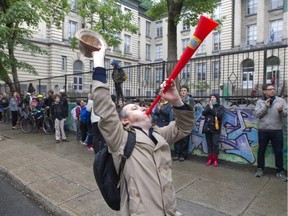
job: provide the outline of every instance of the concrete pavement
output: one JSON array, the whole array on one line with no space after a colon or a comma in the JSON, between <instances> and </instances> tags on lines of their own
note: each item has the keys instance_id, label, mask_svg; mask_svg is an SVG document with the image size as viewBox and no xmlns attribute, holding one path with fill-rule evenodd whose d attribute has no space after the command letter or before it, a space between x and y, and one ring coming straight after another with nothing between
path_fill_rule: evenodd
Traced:
<instances>
[{"instance_id":1,"label":"concrete pavement","mask_svg":"<svg viewBox=\"0 0 288 216\"><path fill-rule=\"evenodd\" d=\"M54 135L47 135L42 132L33 132L29 134L24 134L19 130L12 130L10 125L0 124L0 174L9 178L19 187L42 204L54 215L106 216L121 215L109 209L102 198L94 179L92 168L94 153L77 142L74 133L68 133L69 142L55 143ZM268 169L262 178L254 177L255 167L250 166L233 164L221 161L218 168L204 166L206 158L192 156L185 162L173 162L173 175L177 198L177 206L179 211L188 216L208 216L241 215L248 216L257 215L282 216L287 215L287 183L283 182L275 177L274 170Z\"/></svg>"}]
</instances>

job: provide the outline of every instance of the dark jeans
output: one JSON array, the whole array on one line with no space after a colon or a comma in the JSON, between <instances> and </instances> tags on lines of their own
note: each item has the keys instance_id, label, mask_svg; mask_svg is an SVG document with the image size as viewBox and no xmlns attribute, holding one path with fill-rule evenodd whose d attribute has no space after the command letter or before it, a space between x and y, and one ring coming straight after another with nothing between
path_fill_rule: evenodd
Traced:
<instances>
[{"instance_id":1,"label":"dark jeans","mask_svg":"<svg viewBox=\"0 0 288 216\"><path fill-rule=\"evenodd\" d=\"M102 149L104 147L105 141L100 131L98 126L98 122L94 122L93 124L92 122L92 141L95 154L96 153Z\"/></svg>"},{"instance_id":2,"label":"dark jeans","mask_svg":"<svg viewBox=\"0 0 288 216\"><path fill-rule=\"evenodd\" d=\"M3 108L3 122L5 123L9 123L10 121L10 112L9 108L5 108L4 110Z\"/></svg>"},{"instance_id":3,"label":"dark jeans","mask_svg":"<svg viewBox=\"0 0 288 216\"><path fill-rule=\"evenodd\" d=\"M85 142L86 138L89 128L91 128L91 123L89 122L90 123L86 123L80 122L81 139L82 142Z\"/></svg>"},{"instance_id":4,"label":"dark jeans","mask_svg":"<svg viewBox=\"0 0 288 216\"><path fill-rule=\"evenodd\" d=\"M115 89L117 98L117 102L121 99L123 102L124 100L122 87L122 83L118 83L114 82Z\"/></svg>"},{"instance_id":5,"label":"dark jeans","mask_svg":"<svg viewBox=\"0 0 288 216\"><path fill-rule=\"evenodd\" d=\"M174 146L175 156L187 158L189 143L190 135L189 135L185 137L175 143Z\"/></svg>"},{"instance_id":6,"label":"dark jeans","mask_svg":"<svg viewBox=\"0 0 288 216\"><path fill-rule=\"evenodd\" d=\"M208 132L205 133L206 137L206 139L208 150L208 154L214 154L218 155L219 153L219 142L220 134L212 133L208 131Z\"/></svg>"},{"instance_id":7,"label":"dark jeans","mask_svg":"<svg viewBox=\"0 0 288 216\"><path fill-rule=\"evenodd\" d=\"M259 146L257 156L257 167L260 168L264 169L265 165L265 152L269 142L270 140L271 142L275 157L275 165L278 173L279 172L284 170L283 165L283 134L282 130L268 131L263 131L259 130L258 132L258 136Z\"/></svg>"},{"instance_id":8,"label":"dark jeans","mask_svg":"<svg viewBox=\"0 0 288 216\"><path fill-rule=\"evenodd\" d=\"M17 123L18 117L18 111L11 111L12 119L12 127L15 127Z\"/></svg>"}]
</instances>

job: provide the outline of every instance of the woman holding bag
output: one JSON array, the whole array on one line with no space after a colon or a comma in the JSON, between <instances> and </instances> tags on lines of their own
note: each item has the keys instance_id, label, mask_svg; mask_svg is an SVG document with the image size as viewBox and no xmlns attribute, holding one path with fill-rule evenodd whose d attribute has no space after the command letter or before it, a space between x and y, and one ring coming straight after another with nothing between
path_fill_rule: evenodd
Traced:
<instances>
[{"instance_id":1,"label":"woman holding bag","mask_svg":"<svg viewBox=\"0 0 288 216\"><path fill-rule=\"evenodd\" d=\"M209 104L206 106L202 113L203 116L205 116L205 122L203 128L203 132L204 132L206 136L206 140L208 148L208 162L205 164L208 166L212 164L215 166L213 167L218 167L219 144L219 141L221 132L221 128L222 120L224 113L224 106L220 105L220 98L218 94L212 94L210 98Z\"/></svg>"}]
</instances>

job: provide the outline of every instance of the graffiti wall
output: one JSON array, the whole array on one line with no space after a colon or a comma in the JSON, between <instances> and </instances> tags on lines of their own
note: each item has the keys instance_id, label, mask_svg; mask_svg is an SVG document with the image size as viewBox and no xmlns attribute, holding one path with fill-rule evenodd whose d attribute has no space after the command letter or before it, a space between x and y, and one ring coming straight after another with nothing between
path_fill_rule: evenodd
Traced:
<instances>
[{"instance_id":1,"label":"graffiti wall","mask_svg":"<svg viewBox=\"0 0 288 216\"><path fill-rule=\"evenodd\" d=\"M258 141L257 120L253 115L254 108L244 107L226 107L225 114L222 123L221 128L222 126L220 141L221 151L219 157L221 159L238 163L251 164L256 166L258 145ZM193 129L192 135L192 141L189 146L189 149L192 154L201 155L206 155L208 150L205 135L202 131L205 118L202 116L203 106L196 106L195 117L195 125ZM266 153L265 158L265 163L267 167L275 167L275 163L273 151L271 144L269 144ZM287 124L285 124L284 131L284 166L287 170Z\"/></svg>"}]
</instances>

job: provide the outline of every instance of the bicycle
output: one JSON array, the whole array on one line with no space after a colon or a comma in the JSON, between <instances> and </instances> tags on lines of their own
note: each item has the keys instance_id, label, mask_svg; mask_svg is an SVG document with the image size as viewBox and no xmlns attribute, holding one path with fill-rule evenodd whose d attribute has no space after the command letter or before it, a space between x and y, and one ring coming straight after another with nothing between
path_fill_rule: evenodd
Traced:
<instances>
[{"instance_id":1,"label":"bicycle","mask_svg":"<svg viewBox=\"0 0 288 216\"><path fill-rule=\"evenodd\" d=\"M21 131L24 133L31 133L32 131L42 127L43 131L47 134L49 135L53 134L54 130L54 123L53 119L48 116L47 113L47 108L41 110L44 112L39 111L33 112L28 113L21 121Z\"/></svg>"}]
</instances>

